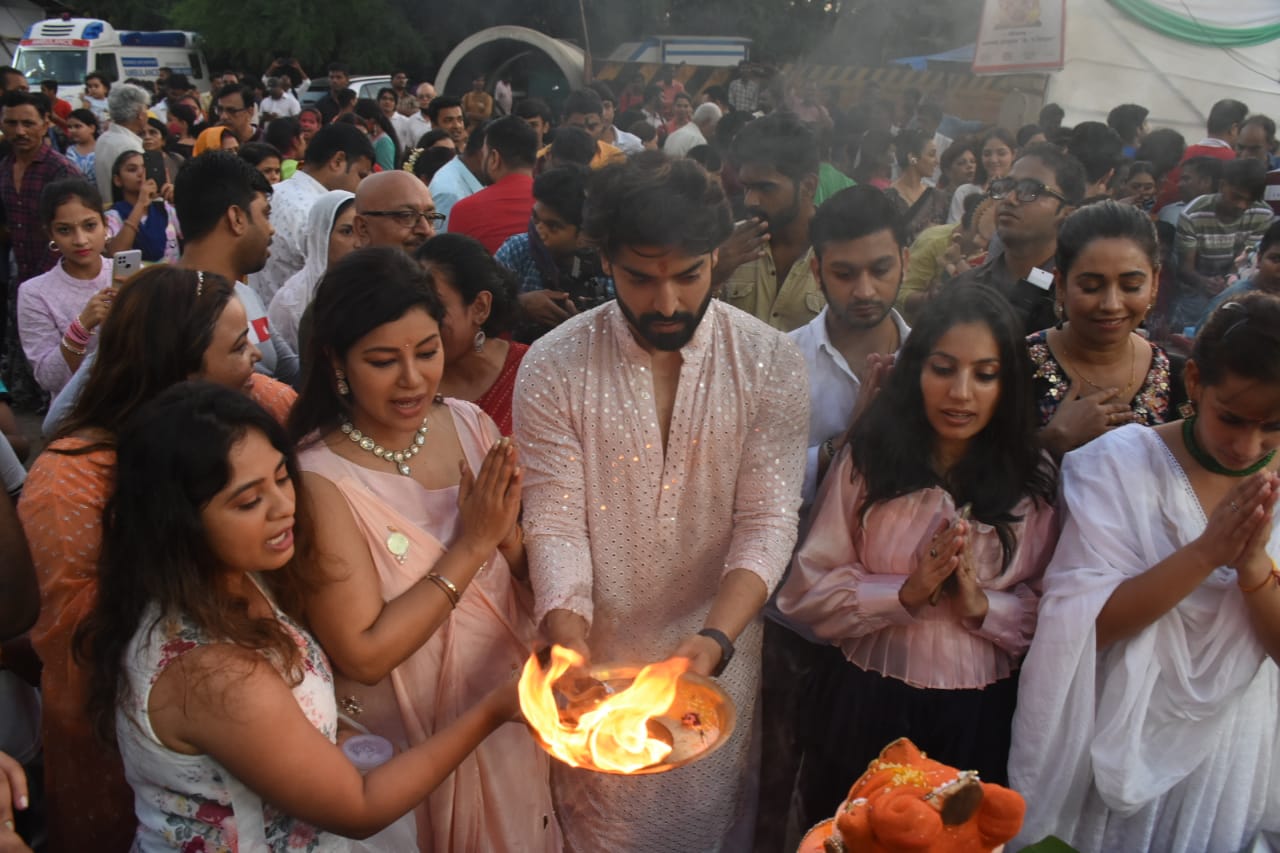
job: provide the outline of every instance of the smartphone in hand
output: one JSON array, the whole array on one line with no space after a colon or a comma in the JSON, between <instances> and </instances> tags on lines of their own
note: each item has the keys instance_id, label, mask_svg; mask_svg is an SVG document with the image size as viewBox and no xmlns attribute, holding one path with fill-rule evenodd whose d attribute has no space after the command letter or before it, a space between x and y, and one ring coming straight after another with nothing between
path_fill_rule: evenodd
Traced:
<instances>
[{"instance_id":1,"label":"smartphone in hand","mask_svg":"<svg viewBox=\"0 0 1280 853\"><path fill-rule=\"evenodd\" d=\"M142 259L140 250L129 250L115 253L113 259L113 279L127 279L142 269Z\"/></svg>"}]
</instances>

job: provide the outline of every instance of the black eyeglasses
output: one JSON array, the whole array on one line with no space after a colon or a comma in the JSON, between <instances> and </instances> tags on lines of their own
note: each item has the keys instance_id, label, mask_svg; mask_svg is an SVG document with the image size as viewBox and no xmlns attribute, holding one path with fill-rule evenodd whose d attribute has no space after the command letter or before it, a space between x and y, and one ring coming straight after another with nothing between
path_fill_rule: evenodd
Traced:
<instances>
[{"instance_id":1,"label":"black eyeglasses","mask_svg":"<svg viewBox=\"0 0 1280 853\"><path fill-rule=\"evenodd\" d=\"M429 226L434 228L443 225L447 218L444 214L433 211L399 210L391 210L387 211L361 211L358 215L373 217L384 217L389 218L404 229L414 228L420 218L426 221Z\"/></svg>"},{"instance_id":2,"label":"black eyeglasses","mask_svg":"<svg viewBox=\"0 0 1280 853\"><path fill-rule=\"evenodd\" d=\"M992 181L988 190L988 194L991 199L1000 200L1011 194L1021 203L1028 203L1033 202L1043 195L1047 195L1056 199L1063 203L1068 203L1067 198L1059 192L1050 188L1038 180L1029 178L1019 179L1007 177Z\"/></svg>"}]
</instances>

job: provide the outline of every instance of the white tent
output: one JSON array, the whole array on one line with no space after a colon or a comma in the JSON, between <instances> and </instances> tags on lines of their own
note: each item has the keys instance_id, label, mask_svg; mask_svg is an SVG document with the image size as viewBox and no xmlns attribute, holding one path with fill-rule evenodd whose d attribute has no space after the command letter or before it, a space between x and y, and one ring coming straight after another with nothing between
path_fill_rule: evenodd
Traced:
<instances>
[{"instance_id":1,"label":"white tent","mask_svg":"<svg viewBox=\"0 0 1280 853\"><path fill-rule=\"evenodd\" d=\"M1224 47L1192 43L1165 34L1181 21L1186 32L1221 33L1223 28L1275 29L1280 26L1280 0L1234 0L1230 3L1201 0L1146 0L1119 4L1141 13L1144 8L1152 18L1142 24L1106 0L1067 0L1065 69L1050 74L1044 102L1056 102L1065 109L1067 126L1085 120L1104 121L1109 110L1120 103L1137 103L1150 108L1150 127L1174 127L1192 143L1203 139L1207 114L1214 101L1231 97L1245 102L1252 111L1280 119L1280 39L1248 47Z\"/></svg>"},{"instance_id":2,"label":"white tent","mask_svg":"<svg viewBox=\"0 0 1280 853\"><path fill-rule=\"evenodd\" d=\"M0 54L4 64L10 64L16 47L30 25L48 17L44 10L39 6L26 0L5 0L0 5Z\"/></svg>"}]
</instances>

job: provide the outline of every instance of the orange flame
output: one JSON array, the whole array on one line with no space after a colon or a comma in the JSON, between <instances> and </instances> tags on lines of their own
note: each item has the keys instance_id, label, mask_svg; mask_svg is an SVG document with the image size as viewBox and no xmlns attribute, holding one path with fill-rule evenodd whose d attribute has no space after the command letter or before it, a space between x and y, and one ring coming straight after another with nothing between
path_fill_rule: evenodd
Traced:
<instances>
[{"instance_id":1,"label":"orange flame","mask_svg":"<svg viewBox=\"0 0 1280 853\"><path fill-rule=\"evenodd\" d=\"M583 664L583 658L572 650L557 645L552 648L550 667L544 673L535 656L526 662L518 687L522 712L553 755L572 766L618 773L630 773L660 763L672 750L671 744L652 737L648 728L649 720L660 717L670 709L676 697L679 676L688 669L688 659L678 658L649 665L640 671L630 686L609 696L574 722L562 719L552 687L569 669Z\"/></svg>"}]
</instances>

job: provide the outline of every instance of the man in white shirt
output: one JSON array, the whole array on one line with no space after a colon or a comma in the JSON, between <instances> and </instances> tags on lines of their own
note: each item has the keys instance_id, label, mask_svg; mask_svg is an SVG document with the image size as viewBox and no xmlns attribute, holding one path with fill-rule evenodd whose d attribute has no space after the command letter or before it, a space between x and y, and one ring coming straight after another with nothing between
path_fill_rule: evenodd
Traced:
<instances>
[{"instance_id":1,"label":"man in white shirt","mask_svg":"<svg viewBox=\"0 0 1280 853\"><path fill-rule=\"evenodd\" d=\"M707 144L708 138L712 136L722 114L718 106L712 103L701 104L695 111L689 123L673 132L667 138L662 150L670 157L685 157L689 151L698 146Z\"/></svg>"},{"instance_id":2,"label":"man in white shirt","mask_svg":"<svg viewBox=\"0 0 1280 853\"><path fill-rule=\"evenodd\" d=\"M250 276L249 284L267 306L271 298L290 276L302 269L305 263L306 227L310 210L316 199L330 190L355 191L360 181L372 172L375 156L372 143L363 131L350 124L336 123L321 128L308 144L304 160L292 177L275 185L272 199L270 220L274 230L270 256L261 271Z\"/></svg>"},{"instance_id":3,"label":"man in white shirt","mask_svg":"<svg viewBox=\"0 0 1280 853\"><path fill-rule=\"evenodd\" d=\"M432 84L424 82L418 85L415 93L417 98L419 108L417 112L408 118L405 128L405 134L402 142L406 151L410 151L414 148L421 137L432 129L432 123L428 115L428 110L431 102L436 96L436 89Z\"/></svg>"},{"instance_id":4,"label":"man in white shirt","mask_svg":"<svg viewBox=\"0 0 1280 853\"><path fill-rule=\"evenodd\" d=\"M811 397L808 448L802 497L805 507L811 505L822 477L833 456L841 450L865 381L871 394L910 330L893 306L903 281L909 256L904 225L883 193L867 185L840 190L819 207L809 226L812 245L811 268L828 304L813 320L789 333L805 358ZM781 615L773 601L767 606L763 664L763 751L771 759L763 765L756 833L757 850L781 848L800 753L796 720L801 718L801 692L796 689L821 666L823 647L809 632Z\"/></svg>"},{"instance_id":5,"label":"man in white shirt","mask_svg":"<svg viewBox=\"0 0 1280 853\"><path fill-rule=\"evenodd\" d=\"M298 115L301 108L299 103L295 96L287 90L285 78L279 77L269 77L265 80L269 95L261 101L259 105L260 113L264 124L275 118Z\"/></svg>"},{"instance_id":6,"label":"man in white shirt","mask_svg":"<svg viewBox=\"0 0 1280 853\"><path fill-rule=\"evenodd\" d=\"M143 149L141 135L147 124L147 114L150 107L150 95L144 88L131 84L124 83L113 86L107 98L108 108L112 125L97 140L95 150L94 180L104 198L111 199L113 165L124 152L135 151L141 153Z\"/></svg>"}]
</instances>

